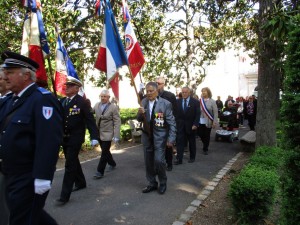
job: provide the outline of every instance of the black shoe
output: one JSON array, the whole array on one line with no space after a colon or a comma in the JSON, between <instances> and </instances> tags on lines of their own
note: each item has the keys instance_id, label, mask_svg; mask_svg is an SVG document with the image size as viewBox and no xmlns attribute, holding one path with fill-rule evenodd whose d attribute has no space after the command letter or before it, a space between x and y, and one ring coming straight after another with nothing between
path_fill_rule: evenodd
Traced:
<instances>
[{"instance_id":1,"label":"black shoe","mask_svg":"<svg viewBox=\"0 0 300 225\"><path fill-rule=\"evenodd\" d=\"M151 192L155 190L157 190L157 186L150 186L150 185L146 187L142 190L143 193L147 193Z\"/></svg>"},{"instance_id":2,"label":"black shoe","mask_svg":"<svg viewBox=\"0 0 300 225\"><path fill-rule=\"evenodd\" d=\"M65 205L68 201L69 200L65 200L60 198L58 200L57 198L55 205L57 206L61 206Z\"/></svg>"},{"instance_id":3,"label":"black shoe","mask_svg":"<svg viewBox=\"0 0 300 225\"><path fill-rule=\"evenodd\" d=\"M208 155L208 151L204 151L204 155Z\"/></svg>"},{"instance_id":4,"label":"black shoe","mask_svg":"<svg viewBox=\"0 0 300 225\"><path fill-rule=\"evenodd\" d=\"M164 194L166 192L167 186L166 184L162 184L160 185L158 190L159 194Z\"/></svg>"},{"instance_id":5,"label":"black shoe","mask_svg":"<svg viewBox=\"0 0 300 225\"><path fill-rule=\"evenodd\" d=\"M182 164L182 160L176 160L174 163L174 165L177 165Z\"/></svg>"},{"instance_id":6,"label":"black shoe","mask_svg":"<svg viewBox=\"0 0 300 225\"><path fill-rule=\"evenodd\" d=\"M79 187L75 186L72 190L72 192L78 191L82 189L86 188L86 186L83 186Z\"/></svg>"},{"instance_id":7,"label":"black shoe","mask_svg":"<svg viewBox=\"0 0 300 225\"><path fill-rule=\"evenodd\" d=\"M92 177L95 179L99 179L103 178L104 175L101 173L100 172L96 172L94 176Z\"/></svg>"},{"instance_id":8,"label":"black shoe","mask_svg":"<svg viewBox=\"0 0 300 225\"><path fill-rule=\"evenodd\" d=\"M172 171L172 167L173 169L172 165L168 166L167 166L166 170L168 171Z\"/></svg>"},{"instance_id":9,"label":"black shoe","mask_svg":"<svg viewBox=\"0 0 300 225\"><path fill-rule=\"evenodd\" d=\"M107 170L109 172L115 170L116 166L117 165L113 166L110 165Z\"/></svg>"},{"instance_id":10,"label":"black shoe","mask_svg":"<svg viewBox=\"0 0 300 225\"><path fill-rule=\"evenodd\" d=\"M195 159L192 159L188 160L188 163L194 163L195 161Z\"/></svg>"}]
</instances>

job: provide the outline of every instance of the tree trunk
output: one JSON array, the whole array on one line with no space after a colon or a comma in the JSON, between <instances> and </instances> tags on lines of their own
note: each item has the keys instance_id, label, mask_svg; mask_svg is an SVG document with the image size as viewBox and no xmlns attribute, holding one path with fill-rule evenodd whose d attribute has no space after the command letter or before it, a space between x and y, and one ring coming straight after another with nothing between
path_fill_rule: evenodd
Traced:
<instances>
[{"instance_id":1,"label":"tree trunk","mask_svg":"<svg viewBox=\"0 0 300 225\"><path fill-rule=\"evenodd\" d=\"M274 9L275 4L273 0L259 0L260 8L260 24L258 36L259 46L258 74L258 94L256 134L256 148L263 145L270 146L276 146L276 116L279 109L279 92L280 76L279 71L275 69L274 62L277 54L276 49L276 43L270 39L270 34L261 27L268 22L269 15Z\"/></svg>"}]
</instances>

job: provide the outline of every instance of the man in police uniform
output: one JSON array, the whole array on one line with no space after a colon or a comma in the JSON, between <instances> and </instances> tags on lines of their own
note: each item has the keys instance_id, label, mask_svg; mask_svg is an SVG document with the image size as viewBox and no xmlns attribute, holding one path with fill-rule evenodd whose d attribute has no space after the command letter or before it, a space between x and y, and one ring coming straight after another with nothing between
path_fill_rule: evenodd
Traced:
<instances>
[{"instance_id":1,"label":"man in police uniform","mask_svg":"<svg viewBox=\"0 0 300 225\"><path fill-rule=\"evenodd\" d=\"M65 165L65 172L63 180L62 189L60 197L57 201L56 205L61 206L65 204L69 201L72 191L77 191L81 189L86 188L86 181L79 160L78 155L85 140L85 132L87 127L90 134L92 146L99 144L99 135L95 120L93 115L91 106L89 101L78 94L79 91L82 84L79 80L69 77L66 83L66 98L61 99L62 106L64 107L64 130L63 149L65 156L66 160Z\"/></svg>"},{"instance_id":2,"label":"man in police uniform","mask_svg":"<svg viewBox=\"0 0 300 225\"><path fill-rule=\"evenodd\" d=\"M1 171L1 158L0 161L0 216L1 220L0 221L0 225L7 225L8 223L9 213L5 198L5 190L4 177ZM12 92L7 89L6 81L4 79L4 72L2 66L0 66L0 95L1 93L0 102L0 108L1 110L1 105L5 103L10 95L12 95Z\"/></svg>"},{"instance_id":3,"label":"man in police uniform","mask_svg":"<svg viewBox=\"0 0 300 225\"><path fill-rule=\"evenodd\" d=\"M61 107L55 97L48 91L39 87L35 84L36 76L35 72L39 66L36 62L24 56L11 52L4 52L2 55L4 72L4 76L7 86L14 94L2 105L0 112L0 157L2 160L2 171L5 177L6 191L6 197L10 213L9 224L14 225L28 224L32 225L45 224L57 224L55 220L43 210L46 199L51 186L63 133L62 126L62 114Z\"/></svg>"}]
</instances>

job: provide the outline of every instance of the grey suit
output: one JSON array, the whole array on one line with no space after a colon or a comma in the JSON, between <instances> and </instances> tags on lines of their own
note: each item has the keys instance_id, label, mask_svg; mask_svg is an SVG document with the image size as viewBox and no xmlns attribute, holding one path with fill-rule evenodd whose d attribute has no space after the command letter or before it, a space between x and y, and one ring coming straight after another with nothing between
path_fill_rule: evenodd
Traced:
<instances>
[{"instance_id":1,"label":"grey suit","mask_svg":"<svg viewBox=\"0 0 300 225\"><path fill-rule=\"evenodd\" d=\"M175 143L176 137L176 124L175 119L173 115L172 108L172 104L168 101L162 98L158 98L156 101L156 105L154 110L155 116L151 121L151 116L149 113L149 99L143 99L142 104L146 112L146 117L145 121L150 128L152 135L144 131L142 135L142 140L144 151L144 156L146 168L146 177L148 181L150 186L157 186L156 176L157 174L160 184L166 184L167 180L166 171L165 156L165 152L167 141L171 143ZM138 114L137 118L139 121L143 121L143 114ZM145 123L143 126L145 127Z\"/></svg>"}]
</instances>

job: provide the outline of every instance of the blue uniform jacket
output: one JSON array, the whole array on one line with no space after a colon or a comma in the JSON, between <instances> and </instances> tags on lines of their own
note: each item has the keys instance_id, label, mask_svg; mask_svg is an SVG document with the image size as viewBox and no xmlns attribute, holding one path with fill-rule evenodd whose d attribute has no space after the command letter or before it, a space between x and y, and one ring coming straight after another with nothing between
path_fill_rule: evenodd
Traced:
<instances>
[{"instance_id":1,"label":"blue uniform jacket","mask_svg":"<svg viewBox=\"0 0 300 225\"><path fill-rule=\"evenodd\" d=\"M11 97L1 106L0 115L0 123L4 122L7 115L13 112L13 114L5 129L2 131L0 139L0 155L2 159L2 173L11 175L18 174L32 173L32 178L52 180L56 167L59 149L62 141L63 133L63 126L62 107L56 98L47 90L40 88L35 84L28 88L16 102L12 108L8 109L11 102Z\"/></svg>"}]
</instances>

